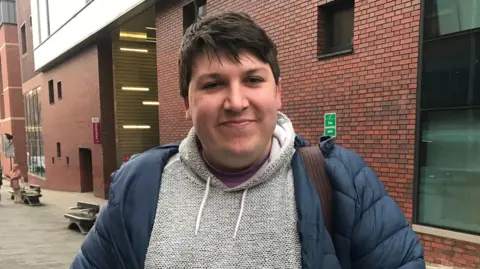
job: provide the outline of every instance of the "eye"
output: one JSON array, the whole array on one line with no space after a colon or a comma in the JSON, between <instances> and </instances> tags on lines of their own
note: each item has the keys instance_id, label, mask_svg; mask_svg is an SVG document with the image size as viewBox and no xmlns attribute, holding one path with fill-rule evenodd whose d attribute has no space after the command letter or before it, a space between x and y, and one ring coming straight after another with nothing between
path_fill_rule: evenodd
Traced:
<instances>
[{"instance_id":1,"label":"eye","mask_svg":"<svg viewBox=\"0 0 480 269\"><path fill-rule=\"evenodd\" d=\"M203 89L213 89L217 88L221 86L221 83L219 82L210 82L205 84L204 84L202 88Z\"/></svg>"},{"instance_id":2,"label":"eye","mask_svg":"<svg viewBox=\"0 0 480 269\"><path fill-rule=\"evenodd\" d=\"M244 81L250 84L256 84L260 83L264 81L264 79L260 77L249 77Z\"/></svg>"}]
</instances>

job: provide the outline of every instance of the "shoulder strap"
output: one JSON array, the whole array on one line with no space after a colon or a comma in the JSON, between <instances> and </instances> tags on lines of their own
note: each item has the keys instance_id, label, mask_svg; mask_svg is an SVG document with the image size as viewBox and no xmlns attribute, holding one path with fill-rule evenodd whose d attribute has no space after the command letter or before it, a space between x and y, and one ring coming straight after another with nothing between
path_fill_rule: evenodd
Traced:
<instances>
[{"instance_id":1,"label":"shoulder strap","mask_svg":"<svg viewBox=\"0 0 480 269\"><path fill-rule=\"evenodd\" d=\"M322 208L323 217L324 221L324 225L332 237L333 225L333 189L331 181L328 176L326 172L325 161L323 155L318 146L308 146L306 147L301 147L299 150L301 156L303 160L305 169L310 179L316 188L318 192Z\"/></svg>"}]
</instances>

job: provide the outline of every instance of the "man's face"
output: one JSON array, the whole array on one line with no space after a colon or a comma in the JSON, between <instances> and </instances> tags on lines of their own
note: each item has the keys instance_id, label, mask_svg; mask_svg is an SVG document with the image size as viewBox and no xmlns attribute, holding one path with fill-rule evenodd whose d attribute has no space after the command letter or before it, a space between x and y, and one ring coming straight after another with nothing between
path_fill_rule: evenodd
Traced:
<instances>
[{"instance_id":1,"label":"man's face","mask_svg":"<svg viewBox=\"0 0 480 269\"><path fill-rule=\"evenodd\" d=\"M280 83L276 84L270 66L257 58L253 54L244 51L240 55L240 64L225 54L219 54L218 58L214 56L209 57L205 54L200 55L197 59L192 71L192 76L189 86L188 100L185 100L186 114L187 119L191 119L208 161L219 168L230 171L240 170L263 158L270 149L270 145L277 118L277 110L281 108L280 91Z\"/></svg>"}]
</instances>

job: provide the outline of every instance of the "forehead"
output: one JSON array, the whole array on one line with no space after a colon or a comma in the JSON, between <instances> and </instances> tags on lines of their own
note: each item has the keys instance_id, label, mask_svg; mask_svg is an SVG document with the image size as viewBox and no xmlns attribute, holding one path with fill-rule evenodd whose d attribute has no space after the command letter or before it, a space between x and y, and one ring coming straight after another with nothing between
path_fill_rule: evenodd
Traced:
<instances>
[{"instance_id":1,"label":"forehead","mask_svg":"<svg viewBox=\"0 0 480 269\"><path fill-rule=\"evenodd\" d=\"M244 72L253 69L267 69L271 71L269 64L265 63L253 54L249 52L240 52L239 55L238 60L234 58L231 54L223 52L217 53L203 53L197 56L194 62L192 70L192 78L200 76L204 74L213 73L230 73L233 71Z\"/></svg>"}]
</instances>

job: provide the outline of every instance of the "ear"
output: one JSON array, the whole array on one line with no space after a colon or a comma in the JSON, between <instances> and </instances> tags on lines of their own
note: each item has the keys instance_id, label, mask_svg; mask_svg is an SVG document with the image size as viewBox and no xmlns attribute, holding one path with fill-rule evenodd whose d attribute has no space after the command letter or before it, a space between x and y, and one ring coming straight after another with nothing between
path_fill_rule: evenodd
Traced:
<instances>
[{"instance_id":1,"label":"ear","mask_svg":"<svg viewBox=\"0 0 480 269\"><path fill-rule=\"evenodd\" d=\"M184 104L186 112L185 116L187 120L191 120L191 117L190 110L188 97L186 98L184 98Z\"/></svg>"},{"instance_id":2,"label":"ear","mask_svg":"<svg viewBox=\"0 0 480 269\"><path fill-rule=\"evenodd\" d=\"M280 110L282 106L281 97L281 79L279 76L278 81L278 82L276 86L276 98L277 106L277 110Z\"/></svg>"}]
</instances>

